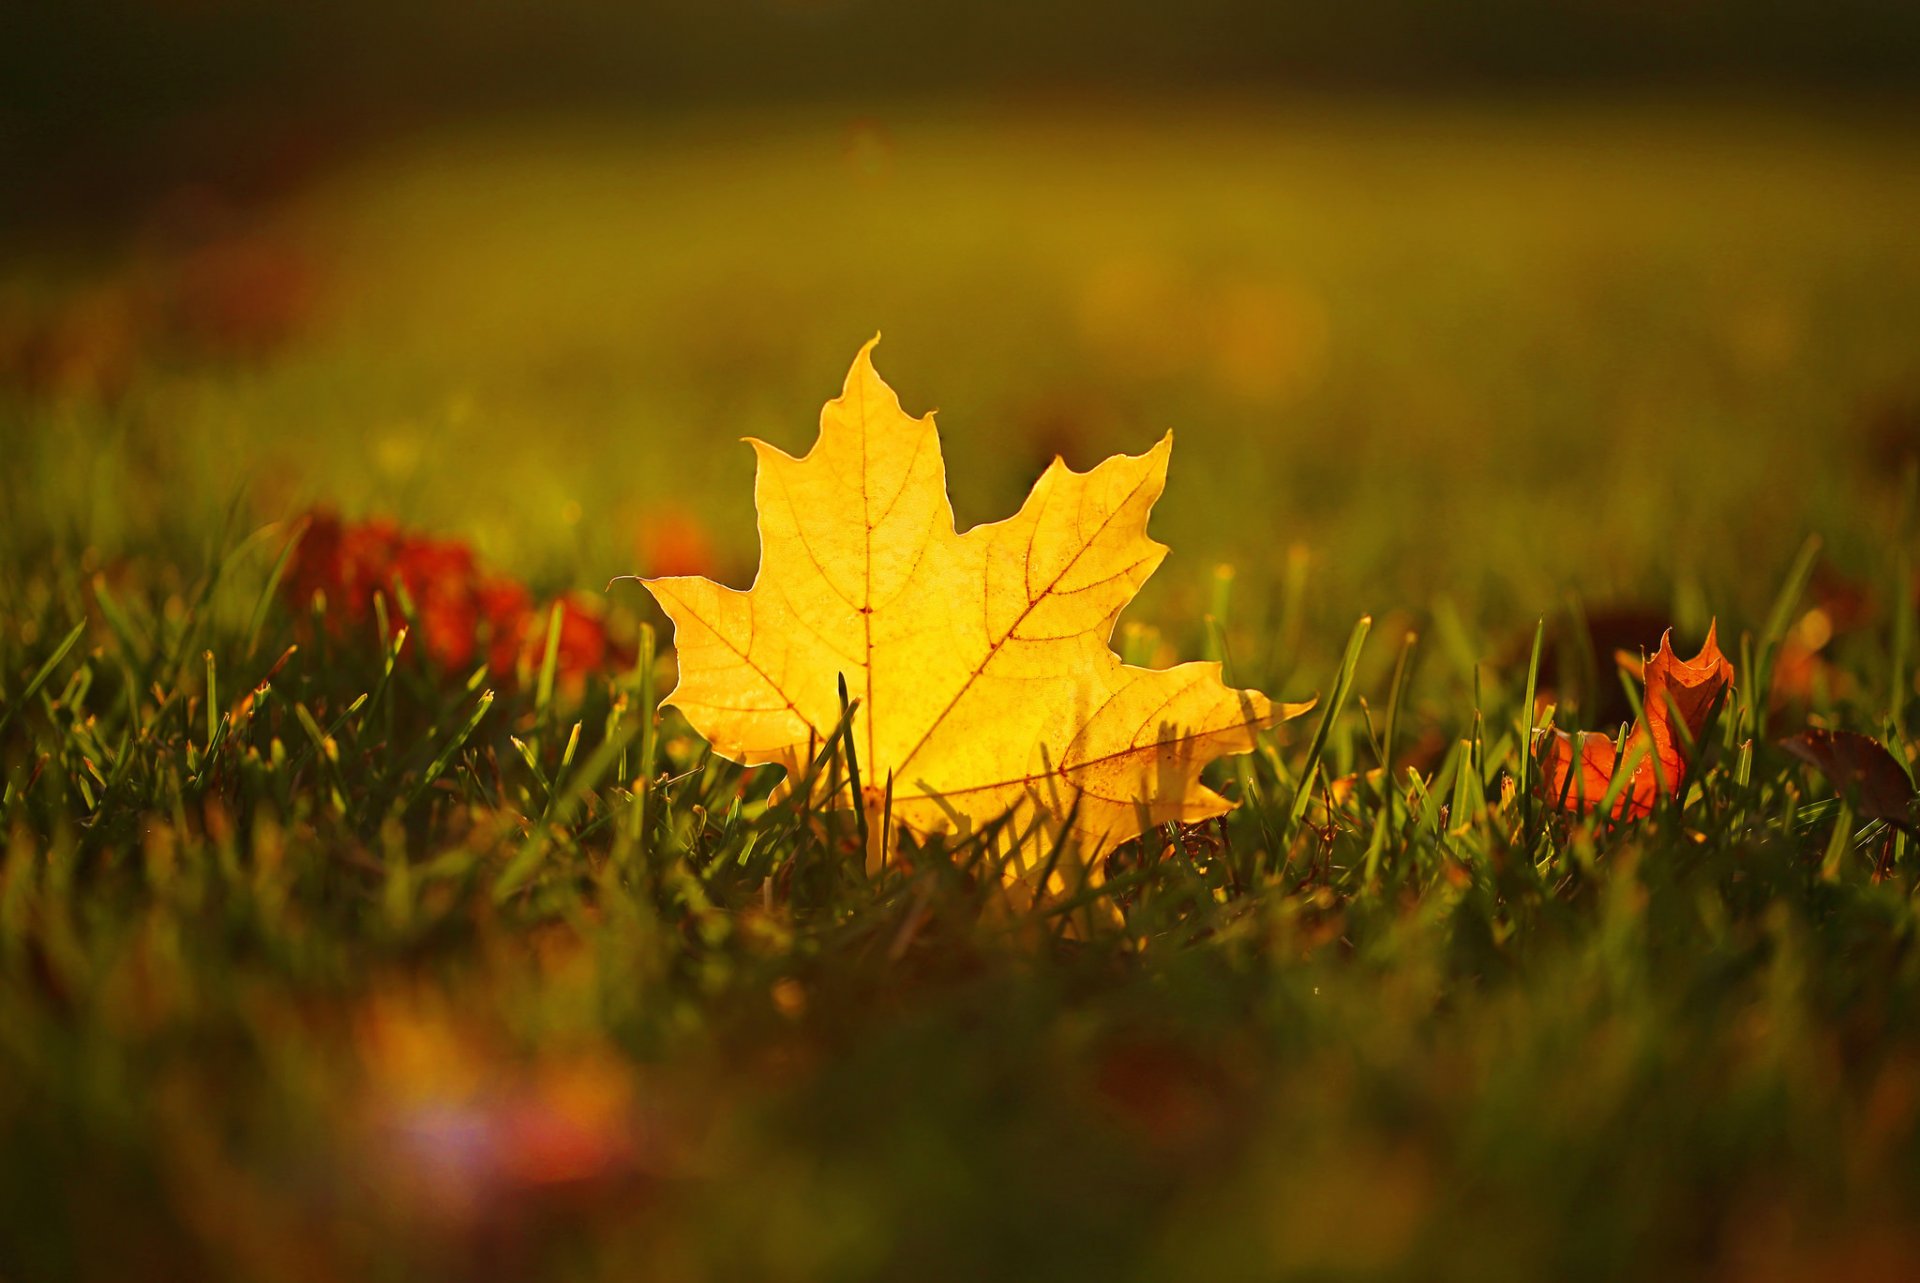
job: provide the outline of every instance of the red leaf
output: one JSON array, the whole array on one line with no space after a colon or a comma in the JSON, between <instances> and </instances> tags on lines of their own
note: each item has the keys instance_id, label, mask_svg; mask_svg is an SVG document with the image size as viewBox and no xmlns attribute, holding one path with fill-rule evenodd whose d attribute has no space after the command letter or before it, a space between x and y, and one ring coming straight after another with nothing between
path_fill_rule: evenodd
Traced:
<instances>
[{"instance_id":1,"label":"red leaf","mask_svg":"<svg viewBox=\"0 0 1920 1283\"><path fill-rule=\"evenodd\" d=\"M304 607L318 592L326 602L325 626L335 637L367 636L375 592L388 601L388 628L396 633L403 624L398 596L403 587L414 607L414 644L434 666L460 676L484 660L495 682L510 682L522 657L544 645L546 607L536 608L530 591L518 581L484 572L469 545L456 539L438 539L404 530L387 518L347 523L325 510L312 513L283 583L289 602ZM557 668L567 678L626 660L609 641L596 603L569 596L562 599Z\"/></svg>"}]
</instances>

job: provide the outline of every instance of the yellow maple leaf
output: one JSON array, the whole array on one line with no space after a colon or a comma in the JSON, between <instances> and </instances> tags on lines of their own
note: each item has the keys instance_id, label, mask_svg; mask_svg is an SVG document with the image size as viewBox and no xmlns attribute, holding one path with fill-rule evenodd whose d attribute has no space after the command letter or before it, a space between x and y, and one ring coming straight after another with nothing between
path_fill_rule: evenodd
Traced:
<instances>
[{"instance_id":1,"label":"yellow maple leaf","mask_svg":"<svg viewBox=\"0 0 1920 1283\"><path fill-rule=\"evenodd\" d=\"M1012 518L956 534L933 416L910 418L870 362L875 339L860 349L840 397L825 406L816 445L801 459L755 439L761 563L752 589L743 592L694 576L643 580L674 624L680 681L668 698L721 755L748 764L778 763L794 777L843 720L840 680L857 703L850 726L873 826L889 778L894 822L921 832L974 832L1004 816L1015 848L1031 852L1069 820L1082 856L1090 861L1154 823L1204 820L1230 808L1198 779L1208 761L1253 748L1255 729L1306 710L1225 686L1218 663L1189 663L1162 670L1125 666L1108 645L1117 617L1168 550L1146 536L1147 517L1164 487L1171 432L1143 456L1114 456L1083 475L1054 460Z\"/></svg>"}]
</instances>

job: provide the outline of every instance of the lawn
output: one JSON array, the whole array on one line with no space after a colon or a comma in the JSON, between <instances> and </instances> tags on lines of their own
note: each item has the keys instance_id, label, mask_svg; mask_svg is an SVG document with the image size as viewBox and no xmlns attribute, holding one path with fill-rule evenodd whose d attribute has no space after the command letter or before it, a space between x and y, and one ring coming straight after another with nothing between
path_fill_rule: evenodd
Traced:
<instances>
[{"instance_id":1,"label":"lawn","mask_svg":"<svg viewBox=\"0 0 1920 1283\"><path fill-rule=\"evenodd\" d=\"M498 121L397 139L245 208L181 191L117 232L24 232L0 283L0 1279L1908 1278L1920 1271L1920 991L1913 837L1778 745L1808 725L1870 734L1911 769L1920 423L1920 141L1904 109L1651 99L1607 104L1337 101L926 106L871 120L824 112ZM658 698L675 680L670 628L628 574L701 572L744 587L755 563L752 435L799 453L857 349L879 331L875 360L910 412L936 409L960 526L1007 516L1055 453L1079 468L1176 437L1153 534L1173 549L1115 634L1131 662L1222 658L1236 683L1320 705L1208 778L1242 804L1219 825L1159 828L1029 905L979 844L916 840L869 869L851 820L719 758ZM1540 724L1616 734L1666 627L1690 656L1714 623L1737 674L1680 798L1618 824L1558 813L1525 749ZM312 560L331 519L397 518L448 585L525 592L525 643L496 664L443 638L445 605L415 593L360 609ZM594 645L546 644L553 601Z\"/></svg>"}]
</instances>

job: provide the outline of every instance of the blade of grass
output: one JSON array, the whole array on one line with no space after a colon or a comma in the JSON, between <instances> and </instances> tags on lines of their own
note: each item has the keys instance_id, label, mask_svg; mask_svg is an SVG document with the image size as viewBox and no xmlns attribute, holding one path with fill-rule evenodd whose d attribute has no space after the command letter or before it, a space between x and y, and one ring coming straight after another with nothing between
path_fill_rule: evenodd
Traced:
<instances>
[{"instance_id":1,"label":"blade of grass","mask_svg":"<svg viewBox=\"0 0 1920 1283\"><path fill-rule=\"evenodd\" d=\"M845 674L838 675L838 692L842 710L840 736L847 766L855 813L856 828L862 851L866 853L870 838L866 814L866 804L861 780L853 727L855 704L850 702Z\"/></svg>"},{"instance_id":2,"label":"blade of grass","mask_svg":"<svg viewBox=\"0 0 1920 1283\"><path fill-rule=\"evenodd\" d=\"M1530 856L1534 845L1535 817L1533 772L1534 766L1535 708L1544 635L1544 615L1536 623L1524 692L1521 723L1522 735L1519 756L1520 775L1518 784L1523 814L1522 839L1523 851Z\"/></svg>"},{"instance_id":3,"label":"blade of grass","mask_svg":"<svg viewBox=\"0 0 1920 1283\"><path fill-rule=\"evenodd\" d=\"M543 655L539 672L535 703L536 711L543 714L551 703L557 674L559 649L563 620L563 603L557 599L549 608Z\"/></svg>"},{"instance_id":4,"label":"blade of grass","mask_svg":"<svg viewBox=\"0 0 1920 1283\"><path fill-rule=\"evenodd\" d=\"M1311 800L1311 792L1333 721L1342 709L1351 688L1353 674L1372 621L1371 616L1362 616L1351 633L1336 679L1334 693L1328 701L1316 726L1299 778L1299 782L1288 817L1288 832L1297 828Z\"/></svg>"},{"instance_id":5,"label":"blade of grass","mask_svg":"<svg viewBox=\"0 0 1920 1283\"><path fill-rule=\"evenodd\" d=\"M1810 580L1821 545L1821 538L1816 534L1809 536L1802 545L1771 607L1761 638L1751 701L1753 724L1752 738L1758 743L1765 742L1773 669L1779 647L1792 622L1792 616Z\"/></svg>"},{"instance_id":6,"label":"blade of grass","mask_svg":"<svg viewBox=\"0 0 1920 1283\"><path fill-rule=\"evenodd\" d=\"M1393 675L1382 734L1381 797L1382 815L1380 827L1384 834L1394 831L1397 789L1393 775L1393 755L1399 716L1410 671L1410 660L1419 636L1411 630L1406 633ZM1369 883L1375 878L1384 843L1370 844L1366 866L1366 876Z\"/></svg>"},{"instance_id":7,"label":"blade of grass","mask_svg":"<svg viewBox=\"0 0 1920 1283\"><path fill-rule=\"evenodd\" d=\"M28 682L18 699L0 715L0 735L5 732L19 709L29 704L58 667L63 662L85 632L87 622L83 619L73 627Z\"/></svg>"},{"instance_id":8,"label":"blade of grass","mask_svg":"<svg viewBox=\"0 0 1920 1283\"><path fill-rule=\"evenodd\" d=\"M490 689L482 692L472 713L457 734L446 743L397 810L402 813L411 809L441 775L454 756L478 726L494 702L494 692Z\"/></svg>"},{"instance_id":9,"label":"blade of grass","mask_svg":"<svg viewBox=\"0 0 1920 1283\"><path fill-rule=\"evenodd\" d=\"M310 520L304 519L299 522L282 548L264 584L251 613L245 639L244 654L249 657L254 653L269 610L290 560L309 528Z\"/></svg>"}]
</instances>

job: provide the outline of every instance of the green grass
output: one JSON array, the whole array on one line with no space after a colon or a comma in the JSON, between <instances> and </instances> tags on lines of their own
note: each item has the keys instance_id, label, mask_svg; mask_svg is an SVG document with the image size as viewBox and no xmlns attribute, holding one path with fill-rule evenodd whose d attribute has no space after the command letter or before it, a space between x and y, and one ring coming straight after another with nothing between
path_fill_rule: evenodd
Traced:
<instances>
[{"instance_id":1,"label":"green grass","mask_svg":"<svg viewBox=\"0 0 1920 1283\"><path fill-rule=\"evenodd\" d=\"M318 309L293 341L261 358L184 356L144 332L115 386L3 394L10 458L0 482L0 1278L1325 1278L1906 1277L1920 1261L1920 982L1910 840L1853 814L1772 741L1807 720L1873 733L1913 762L1913 410L1920 392L1920 191L1908 132L1882 119L1687 106L1510 110L1305 106L1094 117L1039 110L907 115L876 136L833 121L554 124L422 140L332 177L276 213L263 235L319 267ZM541 589L593 588L642 566L636 530L668 505L695 516L741 576L752 561L748 433L800 447L860 341L880 328L879 364L911 410L937 404L962 521L1003 516L1056 448L1079 466L1177 429L1171 486L1153 529L1175 552L1115 641L1133 657L1223 655L1237 681L1323 706L1217 779L1244 803L1219 827L1149 834L1096 881L1066 852L1067 893L1020 908L981 846L916 845L870 876L850 817L781 801L654 710L672 655L571 688L535 667L491 688L325 626L273 588L294 515L316 499L460 534ZM1684 802L1620 827L1568 824L1519 792L1536 688L1561 724L1610 733L1611 656L1582 654L1578 617L1640 605L1696 640L1714 615L1740 676ZM136 255L69 249L0 283L24 316L153 268ZM1811 609L1834 630L1812 677L1770 709L1758 681ZM611 627L650 651L640 592L613 588ZM1314 787L1392 763L1331 808Z\"/></svg>"}]
</instances>

